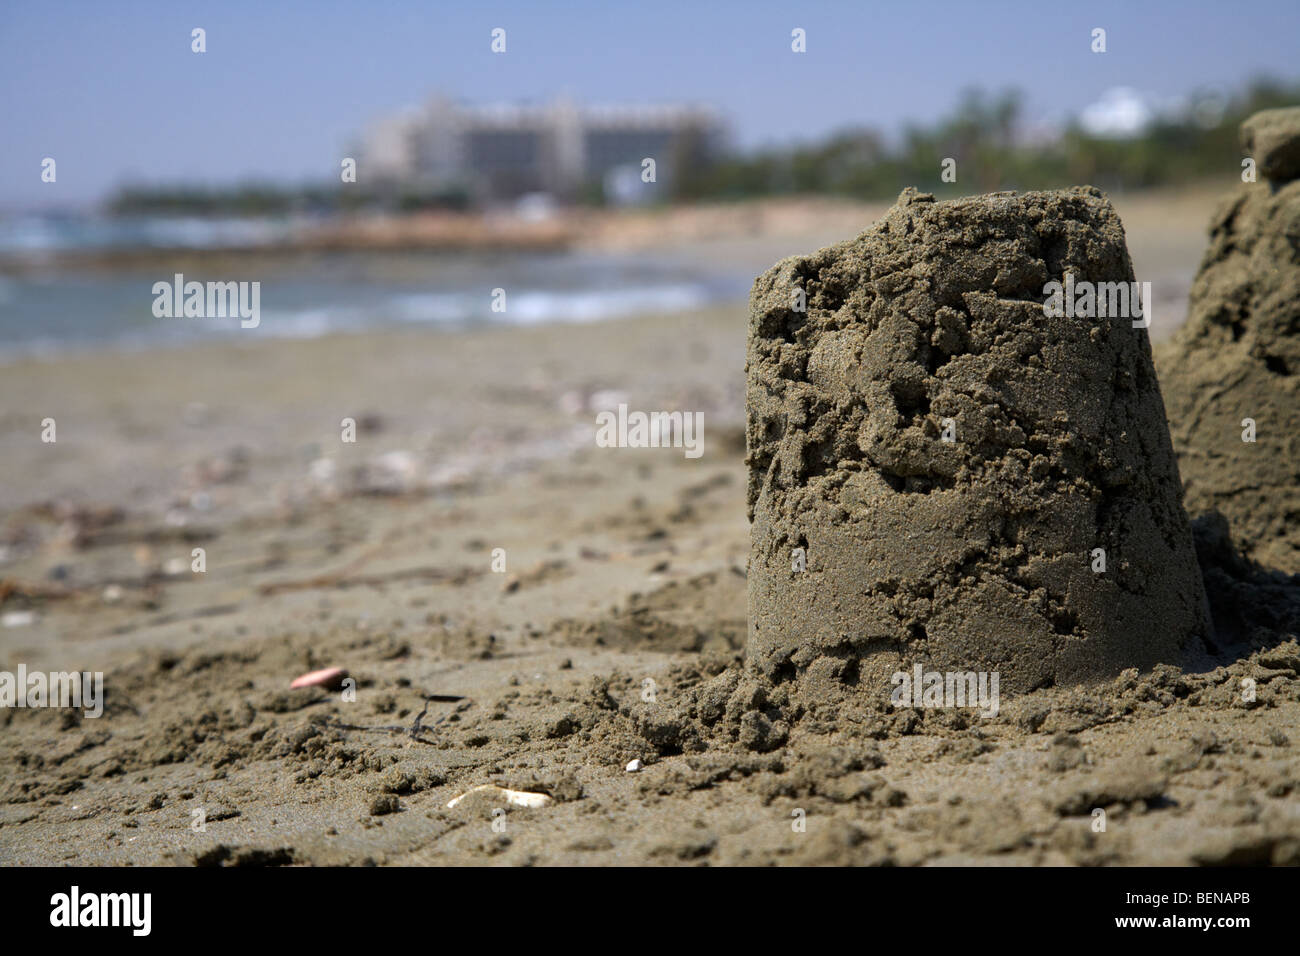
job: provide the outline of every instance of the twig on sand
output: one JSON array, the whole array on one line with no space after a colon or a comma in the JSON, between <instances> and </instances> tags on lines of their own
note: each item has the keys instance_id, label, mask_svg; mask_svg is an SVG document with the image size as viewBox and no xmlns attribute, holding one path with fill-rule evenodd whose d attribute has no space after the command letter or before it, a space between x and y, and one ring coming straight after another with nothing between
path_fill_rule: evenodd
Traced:
<instances>
[{"instance_id":1,"label":"twig on sand","mask_svg":"<svg viewBox=\"0 0 1300 956\"><path fill-rule=\"evenodd\" d=\"M460 696L435 694L424 696L425 704L410 726L392 725L367 726L347 724L327 717L322 723L331 729L394 733L404 733L412 740L424 744L433 745L435 741L424 739L421 735L456 714L460 713L473 705L472 699ZM450 712L439 717L426 727L424 720L432 703L453 703L457 703L456 707Z\"/></svg>"},{"instance_id":2,"label":"twig on sand","mask_svg":"<svg viewBox=\"0 0 1300 956\"><path fill-rule=\"evenodd\" d=\"M346 571L324 574L305 579L274 582L262 585L257 589L261 595L268 596L287 591L354 587L359 586L380 586L402 580L448 581L454 583L461 583L476 574L468 569L453 571L440 567L418 567L381 574L348 576Z\"/></svg>"},{"instance_id":3,"label":"twig on sand","mask_svg":"<svg viewBox=\"0 0 1300 956\"><path fill-rule=\"evenodd\" d=\"M0 604L12 596L30 599L59 599L75 596L80 592L75 589L61 585L53 585L36 582L11 579L0 579Z\"/></svg>"},{"instance_id":4,"label":"twig on sand","mask_svg":"<svg viewBox=\"0 0 1300 956\"><path fill-rule=\"evenodd\" d=\"M391 553L393 542L399 537L399 532L390 532L379 542L363 551L340 568L303 579L277 581L263 584L257 589L261 595L266 596L289 591L358 586L378 586L404 579L413 579L437 581L449 580L453 583L462 583L474 574L466 567L453 572L443 567L417 567L377 574L361 575L360 571L368 562Z\"/></svg>"}]
</instances>

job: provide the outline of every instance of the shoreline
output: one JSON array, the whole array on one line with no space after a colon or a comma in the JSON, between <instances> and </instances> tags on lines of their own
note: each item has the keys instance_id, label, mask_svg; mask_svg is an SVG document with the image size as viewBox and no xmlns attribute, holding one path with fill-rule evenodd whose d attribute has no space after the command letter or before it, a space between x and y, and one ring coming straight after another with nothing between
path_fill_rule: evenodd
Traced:
<instances>
[{"instance_id":1,"label":"shoreline","mask_svg":"<svg viewBox=\"0 0 1300 956\"><path fill-rule=\"evenodd\" d=\"M159 246L81 248L0 254L0 276L48 272L149 267L169 271L272 260L287 263L328 252L444 252L448 253L646 251L692 250L701 246L751 243L757 240L795 240L799 250L858 234L892 205L892 198L863 200L816 195L798 195L622 209L565 208L542 220L491 212L473 214L446 212L345 216L297 227L283 240L207 247ZM1146 220L1157 208L1165 226L1205 231L1209 210L1222 194L1217 181L1108 194L1123 219L1128 213ZM948 199L950 190L937 193Z\"/></svg>"}]
</instances>

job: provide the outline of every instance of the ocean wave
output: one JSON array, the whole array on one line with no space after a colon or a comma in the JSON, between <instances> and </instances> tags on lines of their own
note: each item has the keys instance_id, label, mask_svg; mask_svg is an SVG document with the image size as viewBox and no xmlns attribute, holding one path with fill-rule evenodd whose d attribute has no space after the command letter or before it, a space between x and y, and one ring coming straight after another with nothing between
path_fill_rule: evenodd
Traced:
<instances>
[{"instance_id":1,"label":"ocean wave","mask_svg":"<svg viewBox=\"0 0 1300 956\"><path fill-rule=\"evenodd\" d=\"M480 275L465 277L468 287L429 291L394 290L391 285L367 282L322 282L299 278L262 284L260 321L255 330L241 328L238 318L154 318L151 312L152 299L146 279L78 277L29 277L5 280L0 286L0 359L108 346L126 348L179 346L200 341L251 335L278 338L304 338L387 327L418 325L449 329L488 325L530 326L551 323L587 323L638 315L687 311L741 298L748 285L747 277L720 276L631 281L614 269L590 272L595 288L548 288L540 285L506 286L505 310L493 312L493 291Z\"/></svg>"}]
</instances>

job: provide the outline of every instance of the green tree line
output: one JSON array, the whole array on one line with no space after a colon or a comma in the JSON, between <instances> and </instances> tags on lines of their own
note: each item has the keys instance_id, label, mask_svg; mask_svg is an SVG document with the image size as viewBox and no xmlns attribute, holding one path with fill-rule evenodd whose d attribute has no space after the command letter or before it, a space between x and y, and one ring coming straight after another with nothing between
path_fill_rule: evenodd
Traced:
<instances>
[{"instance_id":1,"label":"green tree line","mask_svg":"<svg viewBox=\"0 0 1300 956\"><path fill-rule=\"evenodd\" d=\"M1091 136L1075 121L1052 143L1018 141L1023 99L1016 90L993 95L975 89L964 93L954 111L931 126L910 126L892 148L872 130L847 130L814 144L733 157L706 167L684 169L678 179L678 198L697 199L744 198L788 194L829 194L865 199L891 198L909 184L945 196L1006 189L1054 188L1085 183L1112 190L1154 187L1222 176L1240 168L1239 123L1257 110L1300 104L1300 83L1291 84L1260 78L1223 104L1222 116L1211 125L1192 117L1155 119L1139 136L1122 139ZM957 183L943 183L940 164L946 158L957 160Z\"/></svg>"}]
</instances>

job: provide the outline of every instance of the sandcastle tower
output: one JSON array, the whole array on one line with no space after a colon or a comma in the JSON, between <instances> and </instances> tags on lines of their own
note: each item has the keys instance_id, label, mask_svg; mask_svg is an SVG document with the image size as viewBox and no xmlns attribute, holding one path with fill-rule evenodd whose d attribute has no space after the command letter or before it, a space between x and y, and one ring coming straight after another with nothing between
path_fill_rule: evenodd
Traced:
<instances>
[{"instance_id":1,"label":"sandcastle tower","mask_svg":"<svg viewBox=\"0 0 1300 956\"><path fill-rule=\"evenodd\" d=\"M1257 181L1243 183L1213 217L1209 246L1191 290L1189 319L1169 347L1160 351L1160 372L1190 515L1216 509L1228 519L1235 539L1264 567L1300 574L1300 238L1300 111L1299 107L1256 113L1240 127L1243 150L1256 162Z\"/></svg>"},{"instance_id":2,"label":"sandcastle tower","mask_svg":"<svg viewBox=\"0 0 1300 956\"><path fill-rule=\"evenodd\" d=\"M749 506L751 526L748 656L752 667L777 679L812 676L883 692L893 672L919 663L939 671L998 672L1004 693L1093 679L1174 659L1207 636L1205 602L1146 331L1134 302L1123 315L1056 314L1044 306L1052 280L1081 296L1090 284L1130 284L1135 280L1120 221L1100 190L1078 188L1053 192L1001 193L943 203L908 189L883 219L855 239L779 263L756 281L752 294L747 367Z\"/></svg>"}]
</instances>

